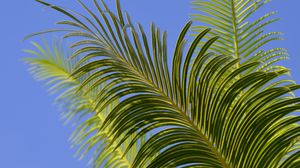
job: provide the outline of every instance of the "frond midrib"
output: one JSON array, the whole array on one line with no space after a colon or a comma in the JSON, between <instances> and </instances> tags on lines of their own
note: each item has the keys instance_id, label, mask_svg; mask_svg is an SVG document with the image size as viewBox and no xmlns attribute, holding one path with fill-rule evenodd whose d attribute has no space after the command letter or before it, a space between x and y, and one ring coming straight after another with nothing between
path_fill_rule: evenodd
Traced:
<instances>
[{"instance_id":1,"label":"frond midrib","mask_svg":"<svg viewBox=\"0 0 300 168\"><path fill-rule=\"evenodd\" d=\"M235 4L234 0L231 0L232 17L232 22L233 38L234 49L235 53L234 54L235 58L240 58L239 49L239 43L238 30L237 26L238 28L237 19L235 5Z\"/></svg>"},{"instance_id":2,"label":"frond midrib","mask_svg":"<svg viewBox=\"0 0 300 168\"><path fill-rule=\"evenodd\" d=\"M189 118L179 105L171 98L158 86L151 81L141 73L133 66L127 62L124 58L119 55L120 54L114 53L117 54L119 59L120 60L124 63L128 65L128 69L130 70L140 78L138 79L142 79L143 81L141 82L147 82L146 84L149 86L151 86L153 90L160 94L160 96L164 97L169 103L171 105L179 112L182 116L190 125L198 134L202 139L208 146L224 168L230 168L230 167L226 160L219 151L216 147L214 147L213 143L210 142L209 137L206 136L194 123L194 122L189 119Z\"/></svg>"}]
</instances>

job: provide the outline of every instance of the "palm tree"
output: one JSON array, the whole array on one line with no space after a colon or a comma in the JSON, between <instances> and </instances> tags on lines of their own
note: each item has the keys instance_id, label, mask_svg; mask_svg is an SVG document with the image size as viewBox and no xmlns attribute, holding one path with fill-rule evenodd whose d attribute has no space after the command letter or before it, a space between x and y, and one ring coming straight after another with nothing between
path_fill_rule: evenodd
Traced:
<instances>
[{"instance_id":1,"label":"palm tree","mask_svg":"<svg viewBox=\"0 0 300 168\"><path fill-rule=\"evenodd\" d=\"M294 112L300 109L299 98L294 98L292 92L300 87L284 76L290 71L283 67L272 67L270 59L277 57L284 58L283 50L256 51L261 45L255 46L265 37L259 38L256 32L252 30L258 23L254 22L250 28L243 29L241 18L234 26L233 41L221 27L217 27L223 18L215 19L202 15L200 20L212 25L212 29L202 28L189 45L186 37L192 23L187 23L178 37L173 57L169 57L167 51L166 33L152 24L149 38L141 25L134 26L128 14L123 14L119 1L116 1L117 14L112 13L102 0L102 6L95 0L96 13L80 2L81 6L90 14L87 16L37 0L41 3L65 14L70 20L57 22L71 28L64 29L67 33L64 37L81 37L70 48L78 48L73 52L62 52L58 45L42 47L34 43L39 52L29 51L38 57L25 59L31 65L33 74L39 79L48 80L54 91L62 92L58 99L67 109L66 118L71 119L75 116L83 120L73 136L74 144L81 144L79 151L83 156L94 147L93 167L221 167L233 167L250 168L299 167L300 163L298 145L300 128L297 123L300 119ZM221 12L233 13L233 8L227 9L229 3L241 9L250 9L232 16L237 21L237 16L250 15L253 11L252 5L261 5L248 0L200 1L196 4L205 4L203 12L212 11L211 7ZM249 51L240 46L244 45ZM214 12L207 13L214 16ZM70 62L65 58L71 58ZM172 63L170 69L168 63Z\"/></svg>"}]
</instances>

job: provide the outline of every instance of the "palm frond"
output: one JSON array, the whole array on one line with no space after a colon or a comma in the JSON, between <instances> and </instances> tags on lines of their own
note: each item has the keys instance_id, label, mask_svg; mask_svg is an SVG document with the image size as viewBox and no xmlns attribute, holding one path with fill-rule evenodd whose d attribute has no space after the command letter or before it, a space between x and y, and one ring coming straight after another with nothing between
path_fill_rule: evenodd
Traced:
<instances>
[{"instance_id":1,"label":"palm frond","mask_svg":"<svg viewBox=\"0 0 300 168\"><path fill-rule=\"evenodd\" d=\"M83 37L80 41L73 45L78 48L72 57L80 59L72 75L76 79L85 78L79 91L85 89L92 90L96 87L106 84L96 95L96 104L93 108L98 109L96 114L101 115L102 111L117 100L121 101L110 111L100 129L108 130L111 140L118 143L117 147L130 138L130 142L125 153L143 136L155 129L155 134L143 145L134 159L132 167L226 167L265 167L269 168L294 166L299 165L299 149L290 155L299 140L299 134L300 128L298 124L300 117L290 115L300 109L299 98L286 98L287 94L299 88L299 85L279 80L282 76L288 73L287 69L274 69L270 71L249 71L254 67L264 65L256 61L242 64L237 68L233 68L240 60L232 56L216 55L209 52L209 48L214 49L217 38L212 38L208 36L214 32L206 29L196 36L190 47L185 52L186 46L185 36L190 28L191 21L184 27L178 38L172 62L172 70L168 69L168 60L166 34L152 24L149 39L140 24L137 29L132 23L128 14L124 15L117 0L117 15L113 14L102 0L102 6L95 0L94 1L98 13L94 12L81 3L83 7L89 13L89 17L57 7L41 1L38 1L68 16L72 20L59 22L77 29L69 32L65 37ZM221 9L229 8L225 1L213 1L221 4ZM196 51L200 41L205 41L201 47L200 51ZM246 3L238 3L239 9L243 9Z\"/></svg>"},{"instance_id":2,"label":"palm frond","mask_svg":"<svg viewBox=\"0 0 300 168\"><path fill-rule=\"evenodd\" d=\"M100 129L101 126L107 115L118 102L117 100L113 102L100 112L95 107L96 100L94 95L103 87L95 87L92 91L82 90L78 93L78 89L81 87L81 83L85 78L76 79L71 76L71 70L75 68L76 61L71 61L67 59L72 55L72 52L62 50L62 43L55 42L51 48L46 42L43 47L38 44L33 42L33 44L36 48L36 50L24 50L27 52L36 56L37 57L29 57L24 59L30 66L30 71L36 80L40 80L47 81L46 85L50 87L49 90L52 94L56 93L59 94L55 102L65 110L62 117L67 121L78 121L79 123L76 129L70 139L72 142L73 146L79 146L75 156L80 156L80 159L84 157L89 151L95 151L90 162L93 167L130 167L134 157L137 153L138 149L138 144L135 144L134 148L124 156L126 145L126 142L122 146L116 147L116 142L112 142L112 138L108 136L108 129ZM140 144L144 143L142 140ZM146 135L142 138L145 139Z\"/></svg>"},{"instance_id":3,"label":"palm frond","mask_svg":"<svg viewBox=\"0 0 300 168\"><path fill-rule=\"evenodd\" d=\"M271 71L275 69L281 69L282 67L276 65L277 61L288 59L288 54L285 48L271 48L267 50L266 49L269 43L278 40L282 40L281 32L264 32L266 27L279 20L280 19L272 17L278 12L271 12L264 15L255 20L254 16L258 10L266 4L270 2L270 0L193 0L193 6L199 13L192 15L192 19L201 22L196 25L193 28L195 32L200 32L207 27L211 27L212 29L209 36L207 36L208 40L212 36L218 36L221 38L209 49L212 51L223 54L231 55L237 58L241 58L240 63L247 63L253 61L261 61L264 63L255 68L259 70L264 70Z\"/></svg>"}]
</instances>

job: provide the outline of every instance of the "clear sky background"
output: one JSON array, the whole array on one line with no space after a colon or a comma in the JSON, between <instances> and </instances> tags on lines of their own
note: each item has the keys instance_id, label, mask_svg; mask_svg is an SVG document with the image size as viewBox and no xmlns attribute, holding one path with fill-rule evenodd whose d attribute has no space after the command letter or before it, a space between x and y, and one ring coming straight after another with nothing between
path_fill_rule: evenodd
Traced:
<instances>
[{"instance_id":1,"label":"clear sky background","mask_svg":"<svg viewBox=\"0 0 300 168\"><path fill-rule=\"evenodd\" d=\"M27 71L27 66L20 59L29 55L21 51L26 48L32 48L28 41L22 42L22 38L31 33L50 28L54 28L54 22L63 18L62 15L50 9L44 7L32 0L2 0L0 6L0 77L0 168L79 168L86 167L87 160L79 161L73 157L74 150L70 149L70 145L67 140L72 131L71 126L64 126L62 121L59 118L59 112L57 107L53 104L54 96L49 96L43 84L34 81ZM141 22L145 27L149 27L151 22L155 22L163 30L168 30L170 44L174 44L174 42L183 25L189 20L189 14L193 13L189 0L121 0L124 9L130 13L133 20ZM272 30L284 32L285 41L277 42L273 45L288 48L290 55L290 59L283 64L287 66L291 69L293 79L300 83L300 12L299 8L300 4L300 0L274 0L266 7L260 11L260 16L269 11L274 10L279 11L278 17L283 19L268 29ZM79 5L76 4L75 0L48 0L50 2L75 9L79 9ZM114 6L114 0L105 0L111 7ZM56 37L53 34L46 38ZM84 0L83 1L89 2L92 0Z\"/></svg>"}]
</instances>

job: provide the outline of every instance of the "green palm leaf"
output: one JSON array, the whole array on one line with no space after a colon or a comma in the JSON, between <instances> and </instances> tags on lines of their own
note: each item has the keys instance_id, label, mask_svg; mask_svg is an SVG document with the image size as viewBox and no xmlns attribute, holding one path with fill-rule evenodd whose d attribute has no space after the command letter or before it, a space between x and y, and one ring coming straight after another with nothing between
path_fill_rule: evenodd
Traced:
<instances>
[{"instance_id":1,"label":"green palm leaf","mask_svg":"<svg viewBox=\"0 0 300 168\"><path fill-rule=\"evenodd\" d=\"M240 63L247 63L253 61L261 61L264 63L256 67L259 70L264 70L271 71L275 69L281 69L284 67L276 65L276 62L287 59L288 55L286 49L282 48L272 48L268 50L265 50L270 42L280 40L282 41L281 32L265 32L264 28L280 19L272 17L277 13L275 12L271 12L264 15L255 20L254 17L255 13L266 4L270 2L270 0L194 0L193 7L200 12L192 15L193 20L201 22L193 27L195 32L200 32L208 26L212 28L209 36L207 36L208 40L212 36L218 36L221 38L209 49L215 52L234 56L236 58L242 58Z\"/></svg>"},{"instance_id":2,"label":"green palm leaf","mask_svg":"<svg viewBox=\"0 0 300 168\"><path fill-rule=\"evenodd\" d=\"M74 146L80 146L76 155L80 155L80 159L84 157L88 151L93 150L95 154L91 160L93 167L98 167L102 166L107 167L130 167L134 157L136 155L138 147L136 144L134 149L124 156L126 144L116 148L116 142L112 142L112 140L108 135L108 129L105 130L99 129L108 114L118 101L113 102L97 115L95 115L98 111L95 107L95 95L102 87L97 87L87 93L87 90L81 90L79 93L78 90L81 86L81 82L85 78L75 79L71 77L71 71L74 67L76 63L75 61L68 61L67 58L73 54L69 51L65 52L61 49L62 43L54 43L52 48L46 43L44 48L36 43L33 43L37 51L33 50L24 50L27 52L36 56L32 58L25 58L26 63L30 64L30 71L36 80L47 80L47 86L50 86L49 90L52 94L59 93L56 102L59 105L66 111L62 116L67 122L72 121L77 121L80 123L70 138ZM143 136L143 141L139 142L143 144L145 140Z\"/></svg>"},{"instance_id":3,"label":"green palm leaf","mask_svg":"<svg viewBox=\"0 0 300 168\"><path fill-rule=\"evenodd\" d=\"M79 37L83 39L73 44L77 49L71 57L80 59L71 75L76 79L83 79L78 91L94 92L96 115L101 115L105 109L117 100L120 102L110 110L99 130L107 130L112 141L118 147L126 141L130 141L125 154L144 136L151 132L153 136L143 144L134 159L132 167L239 167L243 168L264 167L268 168L281 167L296 167L300 165L298 145L300 128L298 124L300 117L291 115L300 108L299 98L291 98L287 95L300 87L287 80L281 80L289 71L284 68L274 68L270 71L253 71L256 67L265 66L262 62L254 61L244 63L236 68L236 64L241 60L232 56L216 55L207 51L214 49L216 38L209 38L213 31L206 29L196 36L190 46L186 48L186 35L191 25L190 21L184 28L178 38L172 62L171 71L168 67L166 33L162 32L153 24L148 38L141 25L134 27L128 14L124 15L117 0L117 15L113 14L102 0L102 6L95 0L94 3L97 9L97 14L80 3L89 12L89 17L40 1L38 1L57 10L68 16L71 20L58 22L75 29L69 31L65 37ZM94 89L105 84L106 85L95 93ZM201 41L205 41L197 52L197 47Z\"/></svg>"}]
</instances>

